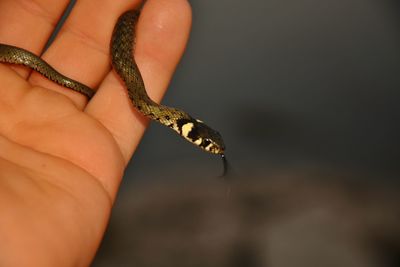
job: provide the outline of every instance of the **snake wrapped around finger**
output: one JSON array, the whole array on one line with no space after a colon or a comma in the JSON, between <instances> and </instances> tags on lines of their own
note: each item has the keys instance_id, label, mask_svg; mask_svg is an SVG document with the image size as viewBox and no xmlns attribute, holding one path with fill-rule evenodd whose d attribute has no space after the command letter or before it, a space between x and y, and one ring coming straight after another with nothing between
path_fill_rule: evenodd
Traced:
<instances>
[{"instance_id":1,"label":"snake wrapped around finger","mask_svg":"<svg viewBox=\"0 0 400 267\"><path fill-rule=\"evenodd\" d=\"M135 40L135 30L141 10L141 9L127 11L121 15L115 25L110 44L111 63L113 68L124 83L133 106L142 114L147 117L162 124L178 133L182 137L193 144L207 152L221 155L225 164L225 146L222 138L220 134L200 120L194 118L184 111L174 108L161 105L151 100L146 91L144 83L138 67L133 56ZM87 86L61 74L41 58L30 52L24 49L10 45L4 44L0 44L0 62L7 63L24 65L38 72L50 80L87 96L89 99L93 97L95 91Z\"/></svg>"}]
</instances>

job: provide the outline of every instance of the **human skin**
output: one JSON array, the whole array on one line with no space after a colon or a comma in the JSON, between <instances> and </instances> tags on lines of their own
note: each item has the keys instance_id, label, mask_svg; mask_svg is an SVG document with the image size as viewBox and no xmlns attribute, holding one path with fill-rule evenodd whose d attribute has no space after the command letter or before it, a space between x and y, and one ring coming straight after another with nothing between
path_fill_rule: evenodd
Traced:
<instances>
[{"instance_id":1,"label":"human skin","mask_svg":"<svg viewBox=\"0 0 400 267\"><path fill-rule=\"evenodd\" d=\"M88 266L95 254L105 230L124 170L144 132L148 121L132 107L122 83L110 67L109 42L114 24L121 13L138 5L139 0L79 0L54 42L42 57L62 73L94 88L98 88L96 95L88 102L86 97L69 89L63 88L22 66L0 64L0 266ZM191 25L191 9L186 0L148 0L144 8L138 23L135 57L145 82L148 93L155 101L160 101L186 45ZM0 42L22 47L36 54L40 54L69 0L2 0L0 4Z\"/></svg>"}]
</instances>

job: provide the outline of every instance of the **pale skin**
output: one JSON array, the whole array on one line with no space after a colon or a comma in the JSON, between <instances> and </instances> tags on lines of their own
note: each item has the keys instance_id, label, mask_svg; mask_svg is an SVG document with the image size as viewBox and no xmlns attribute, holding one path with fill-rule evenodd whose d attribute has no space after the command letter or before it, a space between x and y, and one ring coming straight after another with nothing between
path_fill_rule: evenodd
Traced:
<instances>
[{"instance_id":1,"label":"pale skin","mask_svg":"<svg viewBox=\"0 0 400 267\"><path fill-rule=\"evenodd\" d=\"M89 266L103 236L124 170L133 154L145 130L148 121L132 108L122 83L110 68L109 42L114 24L121 13L138 5L139 0L79 0L75 6L65 25L50 48L43 54L43 58L62 73L94 88L98 88L96 95L88 102L86 97L68 89L63 88L24 67L0 64L0 266ZM191 9L186 0L148 0L144 8L138 24L135 56L150 96L157 101L161 100L185 47L191 26ZM1 0L0 5L0 42L15 45L40 54L55 25L69 1L64 0Z\"/></svg>"}]
</instances>

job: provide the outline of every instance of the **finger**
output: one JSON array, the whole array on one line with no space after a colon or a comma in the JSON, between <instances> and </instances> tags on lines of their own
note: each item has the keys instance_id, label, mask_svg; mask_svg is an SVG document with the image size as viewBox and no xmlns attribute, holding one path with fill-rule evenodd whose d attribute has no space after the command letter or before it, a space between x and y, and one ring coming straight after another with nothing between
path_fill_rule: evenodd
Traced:
<instances>
[{"instance_id":1,"label":"finger","mask_svg":"<svg viewBox=\"0 0 400 267\"><path fill-rule=\"evenodd\" d=\"M136 33L137 41L135 52L135 58L143 77L149 96L154 100L159 102L163 95L179 60L184 50L189 34L191 23L191 8L186 0L149 0L144 7L140 16ZM122 152L126 162L128 162L142 135L146 126L146 120L133 108L127 96L126 90L115 72L111 72L106 78L100 87L96 95L86 108L86 112L96 118L112 133Z\"/></svg>"},{"instance_id":2,"label":"finger","mask_svg":"<svg viewBox=\"0 0 400 267\"><path fill-rule=\"evenodd\" d=\"M134 1L130 0L120 0L117 5L115 0L81 0L76 3L73 10L60 31L55 40L42 57L63 74L87 85L92 88L96 88L110 70L109 51L109 44L114 24L121 13L128 8L132 8L135 3L139 3L139 0ZM64 88L56 84L51 82L39 75L34 75L29 79L32 83L59 91L72 99L76 104L82 108L85 106L87 99L82 95L69 89Z\"/></svg>"},{"instance_id":3,"label":"finger","mask_svg":"<svg viewBox=\"0 0 400 267\"><path fill-rule=\"evenodd\" d=\"M35 0L31 1L27 0L4 0L0 2L0 43L4 43L13 45L24 48L36 54L40 54L52 33L58 21L68 4L68 0L57 1L49 0ZM30 70L21 66L13 66L18 73L25 78L27 78L30 72Z\"/></svg>"},{"instance_id":4,"label":"finger","mask_svg":"<svg viewBox=\"0 0 400 267\"><path fill-rule=\"evenodd\" d=\"M1 120L4 116L8 116L15 108L16 103L18 103L23 96L27 91L31 89L27 81L23 79L16 75L14 71L7 67L0 64L0 85L1 83L0 90L0 126L7 125Z\"/></svg>"}]
</instances>

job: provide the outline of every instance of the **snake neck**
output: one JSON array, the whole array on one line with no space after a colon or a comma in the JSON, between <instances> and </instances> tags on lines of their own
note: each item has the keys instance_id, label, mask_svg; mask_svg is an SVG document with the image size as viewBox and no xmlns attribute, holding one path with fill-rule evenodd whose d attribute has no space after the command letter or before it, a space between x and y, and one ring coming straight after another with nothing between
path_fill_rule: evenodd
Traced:
<instances>
[{"instance_id":1,"label":"snake neck","mask_svg":"<svg viewBox=\"0 0 400 267\"><path fill-rule=\"evenodd\" d=\"M113 33L110 46L112 59L112 65L115 70L123 81L127 88L128 94L135 108L139 110L144 115L179 132L177 120L183 118L188 120L192 118L184 112L180 110L157 104L152 100L150 98L146 92L145 86L139 69L133 58L136 26L140 11L136 10L131 10L124 13L119 19Z\"/></svg>"}]
</instances>

